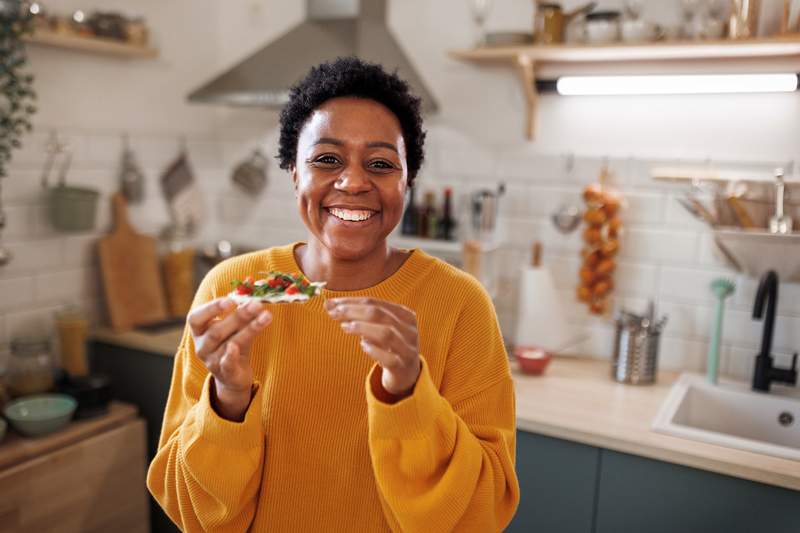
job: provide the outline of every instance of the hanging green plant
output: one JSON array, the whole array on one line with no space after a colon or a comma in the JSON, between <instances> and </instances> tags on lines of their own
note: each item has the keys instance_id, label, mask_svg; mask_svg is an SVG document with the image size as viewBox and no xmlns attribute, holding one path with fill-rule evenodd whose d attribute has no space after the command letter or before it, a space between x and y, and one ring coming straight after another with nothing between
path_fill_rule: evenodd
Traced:
<instances>
[{"instance_id":1,"label":"hanging green plant","mask_svg":"<svg viewBox=\"0 0 800 533\"><path fill-rule=\"evenodd\" d=\"M35 103L36 95L33 89L34 75L25 72L28 64L26 50L22 37L32 32L33 16L25 3L15 0L0 0L0 178L6 177L13 150L22 146L21 136L32 130L31 117L36 111Z\"/></svg>"}]
</instances>

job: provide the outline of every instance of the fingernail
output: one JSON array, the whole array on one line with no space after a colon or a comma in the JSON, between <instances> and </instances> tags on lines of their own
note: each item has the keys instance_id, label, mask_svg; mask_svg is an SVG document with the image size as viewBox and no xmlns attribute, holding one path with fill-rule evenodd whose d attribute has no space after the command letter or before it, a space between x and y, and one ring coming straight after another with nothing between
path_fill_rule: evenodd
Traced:
<instances>
[{"instance_id":1,"label":"fingernail","mask_svg":"<svg viewBox=\"0 0 800 533\"><path fill-rule=\"evenodd\" d=\"M351 322L344 322L342 323L341 324L341 328L346 331L349 332L353 331L355 325Z\"/></svg>"},{"instance_id":2,"label":"fingernail","mask_svg":"<svg viewBox=\"0 0 800 533\"><path fill-rule=\"evenodd\" d=\"M270 313L266 311L262 311L259 315L258 314L257 321L259 325L265 325L268 321L270 317Z\"/></svg>"}]
</instances>

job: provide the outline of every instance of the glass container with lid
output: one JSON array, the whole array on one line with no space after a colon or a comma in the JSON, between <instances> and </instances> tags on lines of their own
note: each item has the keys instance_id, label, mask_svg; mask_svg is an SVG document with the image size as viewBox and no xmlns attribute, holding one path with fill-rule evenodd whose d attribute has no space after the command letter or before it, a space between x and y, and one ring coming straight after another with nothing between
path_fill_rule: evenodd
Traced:
<instances>
[{"instance_id":1,"label":"glass container with lid","mask_svg":"<svg viewBox=\"0 0 800 533\"><path fill-rule=\"evenodd\" d=\"M5 379L10 393L14 396L22 396L46 392L52 389L54 382L54 367L51 349L50 340L46 337L26 336L12 339L11 344L11 353L8 363Z\"/></svg>"}]
</instances>

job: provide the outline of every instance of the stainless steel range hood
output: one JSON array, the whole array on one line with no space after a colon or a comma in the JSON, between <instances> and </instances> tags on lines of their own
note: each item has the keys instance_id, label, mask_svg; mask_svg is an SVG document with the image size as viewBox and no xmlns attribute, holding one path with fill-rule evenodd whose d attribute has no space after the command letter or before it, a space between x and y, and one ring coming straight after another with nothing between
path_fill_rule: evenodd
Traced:
<instances>
[{"instance_id":1,"label":"stainless steel range hood","mask_svg":"<svg viewBox=\"0 0 800 533\"><path fill-rule=\"evenodd\" d=\"M365 60L381 64L389 71L397 70L399 75L409 82L413 90L422 100L423 109L427 112L437 111L436 101L389 30L386 20L387 12L386 0L307 0L308 13L306 20L190 94L188 98L190 102L217 103L240 106L282 106L288 99L288 88L302 78L313 65L342 56L356 56Z\"/></svg>"}]
</instances>

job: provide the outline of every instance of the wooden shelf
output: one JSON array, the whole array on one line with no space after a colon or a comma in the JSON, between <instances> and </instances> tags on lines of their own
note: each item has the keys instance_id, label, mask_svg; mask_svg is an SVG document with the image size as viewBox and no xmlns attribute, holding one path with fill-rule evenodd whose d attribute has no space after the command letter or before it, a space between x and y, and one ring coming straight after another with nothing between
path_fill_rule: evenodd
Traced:
<instances>
[{"instance_id":1,"label":"wooden shelf","mask_svg":"<svg viewBox=\"0 0 800 533\"><path fill-rule=\"evenodd\" d=\"M535 116L539 101L535 83L543 68L551 75L561 68L573 75L586 74L596 74L598 65L622 68L642 64L661 66L669 64L674 68L708 61L722 63L728 71L747 72L762 72L774 61L789 62L800 71L800 34L791 34L779 37L747 40L726 40L695 42L663 42L644 44L620 44L589 46L563 45L532 45L497 47L450 51L450 57L461 61L478 64L506 64L516 70L522 83L527 105L526 135L530 139L535 138Z\"/></svg>"},{"instance_id":2,"label":"wooden shelf","mask_svg":"<svg viewBox=\"0 0 800 533\"><path fill-rule=\"evenodd\" d=\"M774 174L749 170L740 170L729 168L701 167L658 167L652 168L650 172L652 179L663 181L699 181L716 182L771 183L775 182ZM800 182L793 179L788 173L784 182L788 184L796 184Z\"/></svg>"},{"instance_id":3,"label":"wooden shelf","mask_svg":"<svg viewBox=\"0 0 800 533\"><path fill-rule=\"evenodd\" d=\"M53 32L45 30L38 30L32 35L25 38L26 42L32 44L106 55L129 58L154 58L158 56L158 50L149 47L131 44L111 39L96 37L89 37Z\"/></svg>"}]
</instances>

